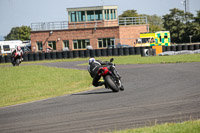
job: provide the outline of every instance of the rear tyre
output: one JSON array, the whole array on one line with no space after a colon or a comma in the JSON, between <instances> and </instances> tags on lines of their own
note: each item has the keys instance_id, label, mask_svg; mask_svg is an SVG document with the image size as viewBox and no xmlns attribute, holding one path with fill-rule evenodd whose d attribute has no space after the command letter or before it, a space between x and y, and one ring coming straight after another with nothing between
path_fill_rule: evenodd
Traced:
<instances>
[{"instance_id":1,"label":"rear tyre","mask_svg":"<svg viewBox=\"0 0 200 133\"><path fill-rule=\"evenodd\" d=\"M114 92L118 92L119 91L119 87L115 84L114 80L110 75L106 75L105 78L104 78L106 83L110 89Z\"/></svg>"}]
</instances>

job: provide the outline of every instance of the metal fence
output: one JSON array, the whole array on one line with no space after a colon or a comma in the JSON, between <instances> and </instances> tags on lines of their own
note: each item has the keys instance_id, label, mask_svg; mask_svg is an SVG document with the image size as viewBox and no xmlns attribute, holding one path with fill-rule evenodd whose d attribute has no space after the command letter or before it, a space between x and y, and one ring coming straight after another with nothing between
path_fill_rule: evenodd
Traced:
<instances>
[{"instance_id":1,"label":"metal fence","mask_svg":"<svg viewBox=\"0 0 200 133\"><path fill-rule=\"evenodd\" d=\"M31 29L32 31L36 31L51 30L57 30L68 29L68 21L57 21L55 22L44 22L32 23L31 25Z\"/></svg>"},{"instance_id":2,"label":"metal fence","mask_svg":"<svg viewBox=\"0 0 200 133\"><path fill-rule=\"evenodd\" d=\"M45 22L31 23L31 30L33 31L37 31L54 30L59 30L68 29L68 21L57 21L53 22ZM134 25L145 24L149 23L147 22L147 18L146 16L142 16L140 17L127 17L119 18L118 21L118 25ZM98 27L98 26L102 25L102 23L98 21L93 21L95 22L94 27ZM81 24L79 23L73 23L74 27L78 27L78 24ZM84 25L90 24L91 22L91 21L89 22L84 22ZM106 20L104 23L106 24Z\"/></svg>"},{"instance_id":3,"label":"metal fence","mask_svg":"<svg viewBox=\"0 0 200 133\"><path fill-rule=\"evenodd\" d=\"M123 17L118 19L118 24L121 25L137 25L144 24L148 24L147 17L148 16L143 16L139 17Z\"/></svg>"}]
</instances>

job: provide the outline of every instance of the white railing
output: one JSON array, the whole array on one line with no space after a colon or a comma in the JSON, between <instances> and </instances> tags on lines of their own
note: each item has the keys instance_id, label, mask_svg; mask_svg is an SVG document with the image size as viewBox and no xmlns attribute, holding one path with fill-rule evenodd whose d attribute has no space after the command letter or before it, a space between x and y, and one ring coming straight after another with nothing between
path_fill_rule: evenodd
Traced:
<instances>
[{"instance_id":1,"label":"white railing","mask_svg":"<svg viewBox=\"0 0 200 133\"><path fill-rule=\"evenodd\" d=\"M148 24L147 17L148 16L143 16L139 17L122 17L118 19L118 24L121 25L137 25L144 24Z\"/></svg>"},{"instance_id":2,"label":"white railing","mask_svg":"<svg viewBox=\"0 0 200 133\"><path fill-rule=\"evenodd\" d=\"M68 21L58 21L54 22L45 22L31 23L31 30L33 31L37 31L54 30L59 30L68 29ZM147 18L146 16L142 16L140 17L127 17L119 18L118 21L118 25L136 25L145 24L149 23L147 22ZM87 25L93 23L94 23L94 28L99 27L100 27L104 24L103 23L106 25L109 21L105 22L101 23L101 21L90 21L88 22L84 22L82 23L86 26L84 27L87 28ZM73 28L78 28L80 25L80 23L79 23L73 22L75 23L70 23L73 24Z\"/></svg>"},{"instance_id":3,"label":"white railing","mask_svg":"<svg viewBox=\"0 0 200 133\"><path fill-rule=\"evenodd\" d=\"M57 21L55 22L46 22L32 23L31 25L31 29L32 31L36 31L51 30L57 30L68 29L68 21Z\"/></svg>"}]
</instances>

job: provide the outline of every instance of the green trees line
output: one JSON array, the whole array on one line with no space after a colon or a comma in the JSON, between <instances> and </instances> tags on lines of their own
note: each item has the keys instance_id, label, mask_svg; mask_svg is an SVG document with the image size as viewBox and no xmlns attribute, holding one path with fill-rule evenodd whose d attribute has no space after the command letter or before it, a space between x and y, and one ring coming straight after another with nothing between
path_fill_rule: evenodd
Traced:
<instances>
[{"instance_id":1,"label":"green trees line","mask_svg":"<svg viewBox=\"0 0 200 133\"><path fill-rule=\"evenodd\" d=\"M174 9L170 9L170 13L162 16L142 14L138 14L136 10L127 10L122 13L119 17L132 17L147 16L149 26L149 30L150 32L154 32L164 30L170 31L171 35L171 42L174 43L189 43L191 38L192 42L200 42L200 10L196 11L197 12L196 16L191 13L187 12L186 13L182 10L175 8ZM30 40L30 36L31 28L28 26L22 26L20 27L15 27L11 29L10 33L6 36L5 35L5 40Z\"/></svg>"}]
</instances>

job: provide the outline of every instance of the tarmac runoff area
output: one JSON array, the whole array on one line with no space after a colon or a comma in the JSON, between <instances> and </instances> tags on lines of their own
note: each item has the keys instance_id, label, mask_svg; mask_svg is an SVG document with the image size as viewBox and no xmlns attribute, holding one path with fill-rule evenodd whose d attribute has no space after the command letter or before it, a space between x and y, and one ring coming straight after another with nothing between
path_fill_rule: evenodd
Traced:
<instances>
[{"instance_id":1,"label":"tarmac runoff area","mask_svg":"<svg viewBox=\"0 0 200 133\"><path fill-rule=\"evenodd\" d=\"M143 126L153 126L151 125L167 122L180 122L192 119L200 119L200 63L177 63L175 64L149 64L127 65L117 65L116 67L122 77L122 79L125 89L123 92L115 93L105 88L58 97L35 102L2 108L0 108L0 132L3 133L25 133L29 132L36 133L40 132L45 133L69 133L82 133L104 131L108 131L131 128L135 128ZM62 62L60 63L48 63L39 65L43 65L55 67L73 68L86 70L87 66L74 66L83 62L70 63Z\"/></svg>"}]
</instances>

